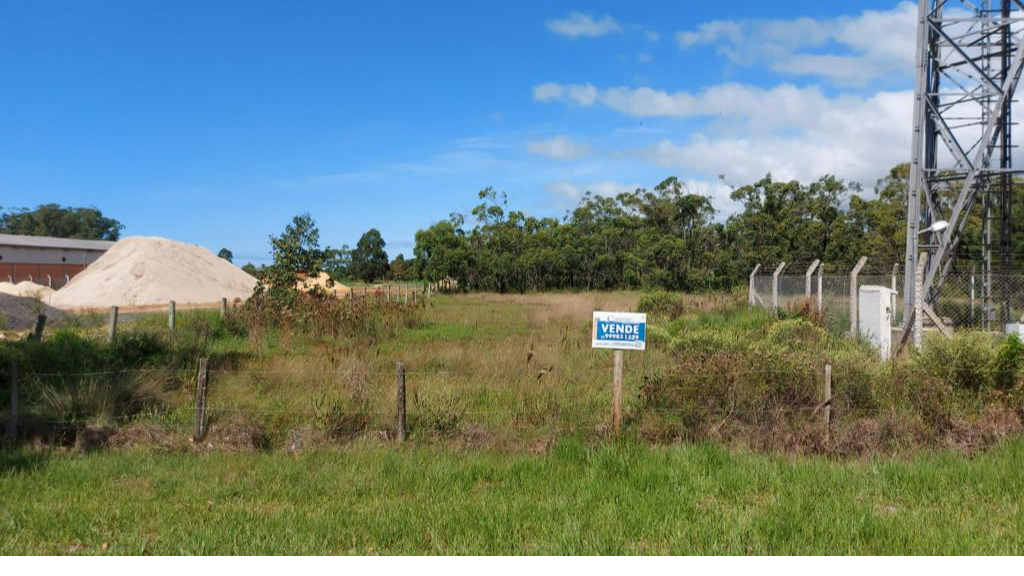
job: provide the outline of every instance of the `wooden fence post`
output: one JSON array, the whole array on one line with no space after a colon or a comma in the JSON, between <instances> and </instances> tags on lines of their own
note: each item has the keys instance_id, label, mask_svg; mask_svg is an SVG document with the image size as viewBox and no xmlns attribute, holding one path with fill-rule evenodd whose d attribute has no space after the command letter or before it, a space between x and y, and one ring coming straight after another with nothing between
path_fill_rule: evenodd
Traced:
<instances>
[{"instance_id":1,"label":"wooden fence post","mask_svg":"<svg viewBox=\"0 0 1024 576\"><path fill-rule=\"evenodd\" d=\"M18 404L19 382L18 365L12 361L9 365L10 403L9 415L6 427L7 435L12 438L17 437L18 413Z\"/></svg>"},{"instance_id":2,"label":"wooden fence post","mask_svg":"<svg viewBox=\"0 0 1024 576\"><path fill-rule=\"evenodd\" d=\"M112 306L109 313L107 337L108 343L113 343L116 337L118 321L119 311L118 306Z\"/></svg>"},{"instance_id":3,"label":"wooden fence post","mask_svg":"<svg viewBox=\"0 0 1024 576\"><path fill-rule=\"evenodd\" d=\"M829 362L825 364L824 385L824 405L823 414L824 436L827 442L830 436L831 419L832 409L832 366Z\"/></svg>"},{"instance_id":4,"label":"wooden fence post","mask_svg":"<svg viewBox=\"0 0 1024 576\"><path fill-rule=\"evenodd\" d=\"M196 442L202 441L206 433L206 404L208 384L208 358L201 358L199 361L195 407L194 431L193 440Z\"/></svg>"},{"instance_id":5,"label":"wooden fence post","mask_svg":"<svg viewBox=\"0 0 1024 576\"><path fill-rule=\"evenodd\" d=\"M222 318L226 317L228 306L228 298L222 298L220 304L220 317Z\"/></svg>"},{"instance_id":6,"label":"wooden fence post","mask_svg":"<svg viewBox=\"0 0 1024 576\"><path fill-rule=\"evenodd\" d=\"M396 434L399 442L404 442L406 438L406 373L404 363L397 363L396 386L397 384L396 405Z\"/></svg>"},{"instance_id":7,"label":"wooden fence post","mask_svg":"<svg viewBox=\"0 0 1024 576\"><path fill-rule=\"evenodd\" d=\"M172 299L169 303L168 312L168 326L169 330L173 332L175 330L176 316L176 303Z\"/></svg>"},{"instance_id":8,"label":"wooden fence post","mask_svg":"<svg viewBox=\"0 0 1024 576\"><path fill-rule=\"evenodd\" d=\"M618 435L621 430L621 408L623 377L623 372L624 352L621 350L614 350L614 368L612 398L612 425L614 432Z\"/></svg>"},{"instance_id":9,"label":"wooden fence post","mask_svg":"<svg viewBox=\"0 0 1024 576\"><path fill-rule=\"evenodd\" d=\"M36 321L33 333L33 337L37 342L41 342L43 337L44 332L47 319L47 316L43 314L39 314L36 319Z\"/></svg>"}]
</instances>

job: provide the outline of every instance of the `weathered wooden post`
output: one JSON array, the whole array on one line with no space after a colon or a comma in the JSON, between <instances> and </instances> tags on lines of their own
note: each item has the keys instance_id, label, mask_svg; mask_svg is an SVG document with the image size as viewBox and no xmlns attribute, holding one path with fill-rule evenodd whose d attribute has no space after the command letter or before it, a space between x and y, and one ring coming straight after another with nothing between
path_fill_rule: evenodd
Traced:
<instances>
[{"instance_id":1,"label":"weathered wooden post","mask_svg":"<svg viewBox=\"0 0 1024 576\"><path fill-rule=\"evenodd\" d=\"M832 410L832 366L830 362L825 364L823 399L824 407L823 413L824 435L827 441L830 435L831 418Z\"/></svg>"},{"instance_id":2,"label":"weathered wooden post","mask_svg":"<svg viewBox=\"0 0 1024 576\"><path fill-rule=\"evenodd\" d=\"M222 318L226 317L227 312L228 308L228 298L222 298L220 304L220 317Z\"/></svg>"},{"instance_id":3,"label":"weathered wooden post","mask_svg":"<svg viewBox=\"0 0 1024 576\"><path fill-rule=\"evenodd\" d=\"M856 338L860 331L860 287L858 283L860 276L860 272L864 270L864 266L867 265L867 258L860 258L860 260L850 274L850 335Z\"/></svg>"},{"instance_id":4,"label":"weathered wooden post","mask_svg":"<svg viewBox=\"0 0 1024 576\"><path fill-rule=\"evenodd\" d=\"M113 343L116 337L118 322L119 310L119 306L112 306L109 314L107 330L107 339L108 343Z\"/></svg>"},{"instance_id":5,"label":"weathered wooden post","mask_svg":"<svg viewBox=\"0 0 1024 576\"><path fill-rule=\"evenodd\" d=\"M616 349L614 353L613 396L612 424L614 432L618 435L621 431L621 406L622 398L623 376L624 352L620 349Z\"/></svg>"},{"instance_id":6,"label":"weathered wooden post","mask_svg":"<svg viewBox=\"0 0 1024 576\"><path fill-rule=\"evenodd\" d=\"M175 330L176 318L176 302L172 300L169 302L168 313L168 326L169 330L173 332Z\"/></svg>"},{"instance_id":7,"label":"weathered wooden post","mask_svg":"<svg viewBox=\"0 0 1024 576\"><path fill-rule=\"evenodd\" d=\"M18 365L12 361L9 365L10 403L9 417L6 426L6 432L9 437L16 438L18 424L19 380Z\"/></svg>"},{"instance_id":8,"label":"weathered wooden post","mask_svg":"<svg viewBox=\"0 0 1024 576\"><path fill-rule=\"evenodd\" d=\"M45 328L47 320L47 316L43 314L36 315L37 316L33 332L33 339L38 342L42 341Z\"/></svg>"},{"instance_id":9,"label":"weathered wooden post","mask_svg":"<svg viewBox=\"0 0 1024 576\"><path fill-rule=\"evenodd\" d=\"M406 438L406 371L403 363L397 363L396 386L397 386L396 395L396 436L399 442L404 442Z\"/></svg>"},{"instance_id":10,"label":"weathered wooden post","mask_svg":"<svg viewBox=\"0 0 1024 576\"><path fill-rule=\"evenodd\" d=\"M206 433L206 406L208 383L208 358L200 358L199 363L195 407L194 429L193 440L196 442L202 441Z\"/></svg>"}]
</instances>

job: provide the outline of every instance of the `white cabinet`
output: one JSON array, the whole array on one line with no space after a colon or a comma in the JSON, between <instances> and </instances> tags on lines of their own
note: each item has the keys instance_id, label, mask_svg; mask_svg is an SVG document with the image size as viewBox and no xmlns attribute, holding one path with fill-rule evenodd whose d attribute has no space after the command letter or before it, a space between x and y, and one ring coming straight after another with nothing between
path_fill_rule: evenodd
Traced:
<instances>
[{"instance_id":1,"label":"white cabinet","mask_svg":"<svg viewBox=\"0 0 1024 576\"><path fill-rule=\"evenodd\" d=\"M859 329L860 335L870 342L880 352L882 360L889 360L892 350L893 296L896 292L889 287L865 285L859 288Z\"/></svg>"}]
</instances>

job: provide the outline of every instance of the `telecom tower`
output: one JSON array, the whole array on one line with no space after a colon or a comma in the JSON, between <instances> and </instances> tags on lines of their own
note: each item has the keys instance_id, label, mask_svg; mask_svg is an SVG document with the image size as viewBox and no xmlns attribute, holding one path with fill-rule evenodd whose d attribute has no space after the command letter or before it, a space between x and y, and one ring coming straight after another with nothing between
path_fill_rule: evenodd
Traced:
<instances>
[{"instance_id":1,"label":"telecom tower","mask_svg":"<svg viewBox=\"0 0 1024 576\"><path fill-rule=\"evenodd\" d=\"M997 304L1008 299L993 286L995 271L1012 267L1012 230L1013 175L1022 171L1013 169L1012 104L1024 61L1024 0L919 0L913 140L908 192L905 301L904 318L907 327L914 311L914 272L923 251L929 255L924 281L925 302L933 305L940 298L946 277L957 263L972 258L982 268L981 295L983 325L987 328L1000 319L997 313L1008 314L1008 308ZM981 218L981 245L965 246L965 230L970 217ZM949 226L935 225L947 221Z\"/></svg>"}]
</instances>

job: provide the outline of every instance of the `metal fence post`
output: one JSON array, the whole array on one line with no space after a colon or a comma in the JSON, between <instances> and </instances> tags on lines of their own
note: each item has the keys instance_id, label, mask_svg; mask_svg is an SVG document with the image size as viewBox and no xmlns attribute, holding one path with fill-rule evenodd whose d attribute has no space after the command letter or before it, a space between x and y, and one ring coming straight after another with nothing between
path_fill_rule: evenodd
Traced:
<instances>
[{"instance_id":1,"label":"metal fence post","mask_svg":"<svg viewBox=\"0 0 1024 576\"><path fill-rule=\"evenodd\" d=\"M850 275L850 313L851 329L850 334L855 337L858 333L859 298L857 282L858 276L860 272L867 262L867 257L861 257L857 264L854 268Z\"/></svg>"},{"instance_id":2,"label":"metal fence post","mask_svg":"<svg viewBox=\"0 0 1024 576\"><path fill-rule=\"evenodd\" d=\"M812 263L805 273L805 297L809 299L812 294L812 277L816 269L820 265L820 260L816 259Z\"/></svg>"},{"instance_id":3,"label":"metal fence post","mask_svg":"<svg viewBox=\"0 0 1024 576\"><path fill-rule=\"evenodd\" d=\"M915 271L914 280L915 293L914 298L914 309L913 340L915 348L919 350L923 347L923 327L924 305L924 292L923 288L925 271L927 265L929 253L922 251Z\"/></svg>"},{"instance_id":4,"label":"metal fence post","mask_svg":"<svg viewBox=\"0 0 1024 576\"><path fill-rule=\"evenodd\" d=\"M897 288L897 276L899 267L899 263L895 263L893 267L891 277L891 291L892 289L890 307L893 319L895 319Z\"/></svg>"},{"instance_id":5,"label":"metal fence post","mask_svg":"<svg viewBox=\"0 0 1024 576\"><path fill-rule=\"evenodd\" d=\"M779 308L779 277L787 264L783 262L781 262L773 274L772 295L772 307L773 313L777 313Z\"/></svg>"},{"instance_id":6,"label":"metal fence post","mask_svg":"<svg viewBox=\"0 0 1024 576\"><path fill-rule=\"evenodd\" d=\"M757 264L751 273L749 279L748 300L750 307L755 307L757 303L755 293L756 295L755 280L756 275L761 268L761 264Z\"/></svg>"},{"instance_id":7,"label":"metal fence post","mask_svg":"<svg viewBox=\"0 0 1024 576\"><path fill-rule=\"evenodd\" d=\"M970 280L970 307L971 323L973 324L976 319L976 284L975 267L972 265Z\"/></svg>"}]
</instances>

